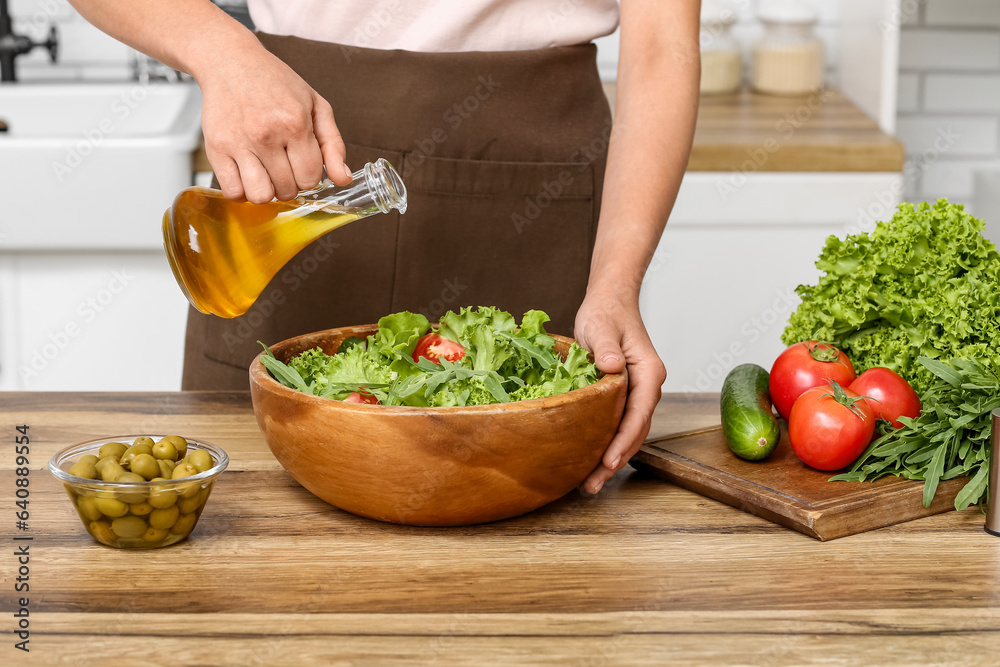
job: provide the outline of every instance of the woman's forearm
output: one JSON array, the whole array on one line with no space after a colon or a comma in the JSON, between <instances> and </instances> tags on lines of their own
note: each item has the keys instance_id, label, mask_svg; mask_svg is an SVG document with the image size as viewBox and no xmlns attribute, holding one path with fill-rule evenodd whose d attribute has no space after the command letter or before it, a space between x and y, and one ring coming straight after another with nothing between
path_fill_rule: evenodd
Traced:
<instances>
[{"instance_id":1,"label":"woman's forearm","mask_svg":"<svg viewBox=\"0 0 1000 667\"><path fill-rule=\"evenodd\" d=\"M91 23L107 34L173 68L190 74L197 79L204 73L229 60L237 61L246 50L259 50L263 48L251 32L208 0L130 0L126 2L116 2L105 0L70 0L71 4Z\"/></svg>"},{"instance_id":2,"label":"woman's forearm","mask_svg":"<svg viewBox=\"0 0 1000 667\"><path fill-rule=\"evenodd\" d=\"M688 160L697 112L700 74L698 33L699 29L699 2L695 0L623 0L616 108L604 185L601 217L591 267L590 290L616 293L620 298L637 299L642 280L673 206Z\"/></svg>"}]
</instances>

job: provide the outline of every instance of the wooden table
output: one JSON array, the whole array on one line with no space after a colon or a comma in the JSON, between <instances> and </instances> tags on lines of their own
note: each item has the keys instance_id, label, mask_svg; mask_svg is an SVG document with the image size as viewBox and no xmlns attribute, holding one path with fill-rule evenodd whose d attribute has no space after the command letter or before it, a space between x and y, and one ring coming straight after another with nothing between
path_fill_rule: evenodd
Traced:
<instances>
[{"instance_id":1,"label":"wooden table","mask_svg":"<svg viewBox=\"0 0 1000 667\"><path fill-rule=\"evenodd\" d=\"M877 531L823 543L636 472L620 473L597 498L573 494L528 516L484 526L446 529L399 527L358 518L325 505L296 484L275 462L260 436L245 393L102 394L0 393L0 430L6 442L0 470L8 547L3 554L3 664L134 666L160 664L263 665L292 664L331 665L640 665L963 664L996 664L1000 646L1000 541L986 534L979 511L952 512ZM150 553L119 551L92 543L56 480L44 470L49 456L64 445L99 436L137 432L179 432L218 443L232 456L229 470L222 476L191 539ZM655 418L653 435L717 423L717 396L666 396ZM14 441L18 424L27 424L31 442L29 531L15 531ZM14 537L30 536L30 593L13 593ZM20 595L30 598L30 654L14 650L14 613Z\"/></svg>"}]
</instances>

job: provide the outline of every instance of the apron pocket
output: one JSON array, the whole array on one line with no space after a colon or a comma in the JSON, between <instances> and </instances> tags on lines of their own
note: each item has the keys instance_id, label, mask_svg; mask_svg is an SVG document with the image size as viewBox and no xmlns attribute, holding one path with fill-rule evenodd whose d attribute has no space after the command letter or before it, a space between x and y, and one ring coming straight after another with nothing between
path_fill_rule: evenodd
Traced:
<instances>
[{"instance_id":1,"label":"apron pocket","mask_svg":"<svg viewBox=\"0 0 1000 667\"><path fill-rule=\"evenodd\" d=\"M595 229L593 168L590 164L547 162L508 162L435 158L411 152L403 157L403 173L408 192L408 212L400 219L392 310L421 311L433 321L448 310L467 305L497 306L519 317L528 309L544 309L551 317L550 332L571 336L574 317L586 290Z\"/></svg>"}]
</instances>

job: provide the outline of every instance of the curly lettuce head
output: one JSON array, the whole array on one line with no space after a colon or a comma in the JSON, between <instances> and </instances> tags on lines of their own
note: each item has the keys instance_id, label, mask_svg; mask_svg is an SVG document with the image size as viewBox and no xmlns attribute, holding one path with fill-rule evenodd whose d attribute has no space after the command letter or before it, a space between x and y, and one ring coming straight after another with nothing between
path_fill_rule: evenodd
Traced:
<instances>
[{"instance_id":1,"label":"curly lettuce head","mask_svg":"<svg viewBox=\"0 0 1000 667\"><path fill-rule=\"evenodd\" d=\"M880 222L873 231L843 238L829 237L815 266L825 273L816 285L796 288L802 300L781 337L786 346L809 338L832 343L846 352L859 372L875 366L887 366L904 376L920 394L929 387L933 376L915 360L921 356L945 359L962 358L979 360L993 369L1000 368L1000 257L993 243L982 236L983 222L966 213L963 207L942 199L933 204L902 204L889 222Z\"/></svg>"}]
</instances>

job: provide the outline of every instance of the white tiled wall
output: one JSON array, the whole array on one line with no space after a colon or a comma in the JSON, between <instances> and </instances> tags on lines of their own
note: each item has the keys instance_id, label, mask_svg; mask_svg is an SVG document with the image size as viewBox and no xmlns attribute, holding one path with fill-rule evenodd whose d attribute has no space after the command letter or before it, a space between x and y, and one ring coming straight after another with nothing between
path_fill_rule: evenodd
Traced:
<instances>
[{"instance_id":1,"label":"white tiled wall","mask_svg":"<svg viewBox=\"0 0 1000 667\"><path fill-rule=\"evenodd\" d=\"M37 41L45 41L50 25L55 25L59 34L59 55L57 64L50 64L48 52L42 49L35 49L30 53L18 57L16 63L18 78L24 81L44 79L77 80L98 80L105 79L120 80L132 76L132 56L129 48L90 25L64 0L10 0L9 6L15 32L28 36Z\"/></svg>"},{"instance_id":2,"label":"white tiled wall","mask_svg":"<svg viewBox=\"0 0 1000 667\"><path fill-rule=\"evenodd\" d=\"M907 20L901 34L898 121L898 135L907 147L910 168L907 172L907 196L912 199L932 200L942 196L964 204L976 215L992 217L1000 212L987 209L985 193L976 191L976 173L1000 171L1000 0L903 0Z\"/></svg>"},{"instance_id":3,"label":"white tiled wall","mask_svg":"<svg viewBox=\"0 0 1000 667\"><path fill-rule=\"evenodd\" d=\"M838 60L840 47L838 26L839 20L839 2L835 0L805 0L819 9L820 19L816 31L823 41L826 48L825 53L827 82L834 86L837 82L837 74L835 64ZM762 33L762 27L754 17L759 0L729 0L729 4L737 10L738 18L731 31L744 50L744 65L748 67L751 47ZM612 81L616 79L619 33L614 34L596 41L599 49L598 63L602 79L606 81Z\"/></svg>"}]
</instances>

